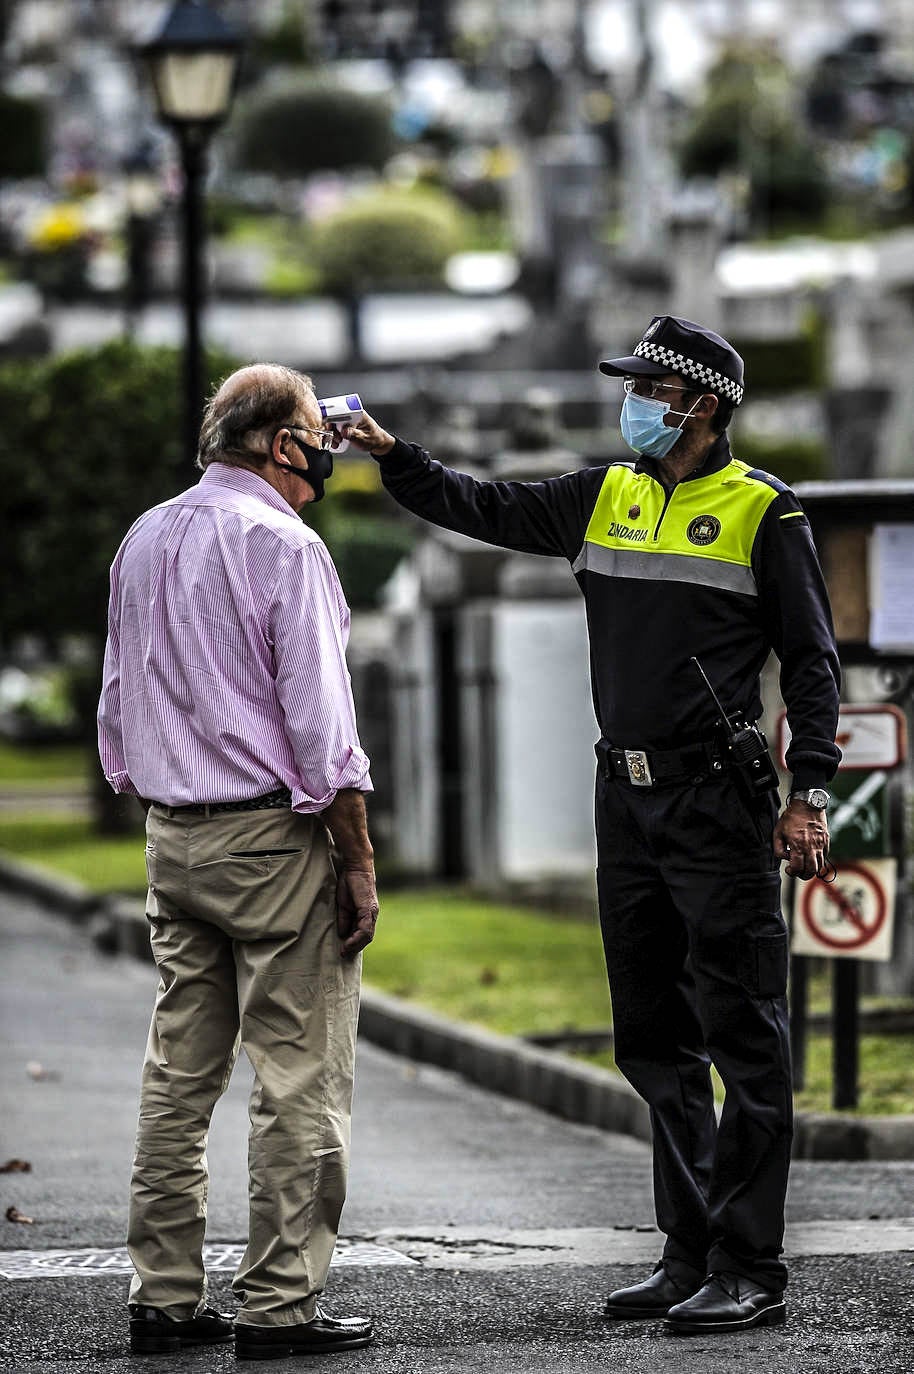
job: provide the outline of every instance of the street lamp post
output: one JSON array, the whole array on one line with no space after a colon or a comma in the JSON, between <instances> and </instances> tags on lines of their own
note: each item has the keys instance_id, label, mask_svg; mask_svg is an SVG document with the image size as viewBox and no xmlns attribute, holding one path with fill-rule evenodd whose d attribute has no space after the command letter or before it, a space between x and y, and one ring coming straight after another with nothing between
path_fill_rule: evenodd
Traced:
<instances>
[{"instance_id":1,"label":"street lamp post","mask_svg":"<svg viewBox=\"0 0 914 1374\"><path fill-rule=\"evenodd\" d=\"M151 79L159 117L175 133L180 151L183 174L182 212L183 300L185 316L184 383L184 450L192 463L196 455L203 400L203 376L200 321L203 287L203 247L205 232L202 209L202 194L209 142L217 127L226 120L233 98L243 38L203 0L176 0L157 35L138 49Z\"/></svg>"},{"instance_id":2,"label":"street lamp post","mask_svg":"<svg viewBox=\"0 0 914 1374\"><path fill-rule=\"evenodd\" d=\"M125 333L133 338L141 314L149 300L151 288L151 254L155 236L156 219L160 204L159 183L153 150L148 140L141 140L123 161L125 203L126 275L124 296L125 314Z\"/></svg>"}]
</instances>

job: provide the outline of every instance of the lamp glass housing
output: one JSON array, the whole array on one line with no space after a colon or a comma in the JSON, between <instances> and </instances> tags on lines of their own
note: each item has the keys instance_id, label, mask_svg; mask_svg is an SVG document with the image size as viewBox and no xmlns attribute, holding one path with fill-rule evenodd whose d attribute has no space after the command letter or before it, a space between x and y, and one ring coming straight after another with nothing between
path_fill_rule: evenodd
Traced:
<instances>
[{"instance_id":1,"label":"lamp glass housing","mask_svg":"<svg viewBox=\"0 0 914 1374\"><path fill-rule=\"evenodd\" d=\"M234 52L214 50L193 52L161 51L150 58L149 67L160 117L171 124L218 124L226 118L232 99L237 56Z\"/></svg>"}]
</instances>

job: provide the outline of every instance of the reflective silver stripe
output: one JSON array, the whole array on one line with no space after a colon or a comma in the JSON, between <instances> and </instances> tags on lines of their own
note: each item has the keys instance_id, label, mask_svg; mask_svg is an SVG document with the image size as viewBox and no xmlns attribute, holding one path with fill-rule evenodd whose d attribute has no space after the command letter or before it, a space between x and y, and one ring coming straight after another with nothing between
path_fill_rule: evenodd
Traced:
<instances>
[{"instance_id":1,"label":"reflective silver stripe","mask_svg":"<svg viewBox=\"0 0 914 1374\"><path fill-rule=\"evenodd\" d=\"M683 582L715 588L754 597L759 595L751 567L703 557L659 552L649 553L635 549L606 547L586 541L572 567L575 573L585 570L603 575L645 580Z\"/></svg>"}]
</instances>

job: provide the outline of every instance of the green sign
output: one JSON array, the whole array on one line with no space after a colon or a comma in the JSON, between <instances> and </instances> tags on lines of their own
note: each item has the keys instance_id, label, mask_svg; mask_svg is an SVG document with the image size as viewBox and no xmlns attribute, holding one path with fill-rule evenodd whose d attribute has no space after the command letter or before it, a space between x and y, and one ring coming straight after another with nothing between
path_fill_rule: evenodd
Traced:
<instances>
[{"instance_id":1,"label":"green sign","mask_svg":"<svg viewBox=\"0 0 914 1374\"><path fill-rule=\"evenodd\" d=\"M888 773L879 770L866 774L854 771L839 772L828 787L831 797L827 814L830 832L830 855L835 859L847 860L881 857L891 855L889 816Z\"/></svg>"}]
</instances>

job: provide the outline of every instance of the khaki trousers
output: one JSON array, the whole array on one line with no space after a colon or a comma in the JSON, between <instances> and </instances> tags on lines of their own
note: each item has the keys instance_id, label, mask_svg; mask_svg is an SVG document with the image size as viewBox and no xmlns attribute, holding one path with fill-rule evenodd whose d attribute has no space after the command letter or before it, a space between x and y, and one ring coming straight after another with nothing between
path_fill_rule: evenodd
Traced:
<instances>
[{"instance_id":1,"label":"khaki trousers","mask_svg":"<svg viewBox=\"0 0 914 1374\"><path fill-rule=\"evenodd\" d=\"M135 1270L129 1301L159 1307L178 1320L193 1316L203 1303L207 1284L202 1259L208 1178L205 1149L213 1106L228 1085L240 1041L255 1071L249 1144L250 1223L247 1247L234 1281L241 1323L280 1325L309 1321L326 1280L346 1191L360 960L343 961L336 931L335 878L326 829L319 819L282 809L206 814L176 813L154 804L147 818L148 913L152 950L161 976L145 1056L128 1225L128 1248Z\"/></svg>"}]
</instances>

